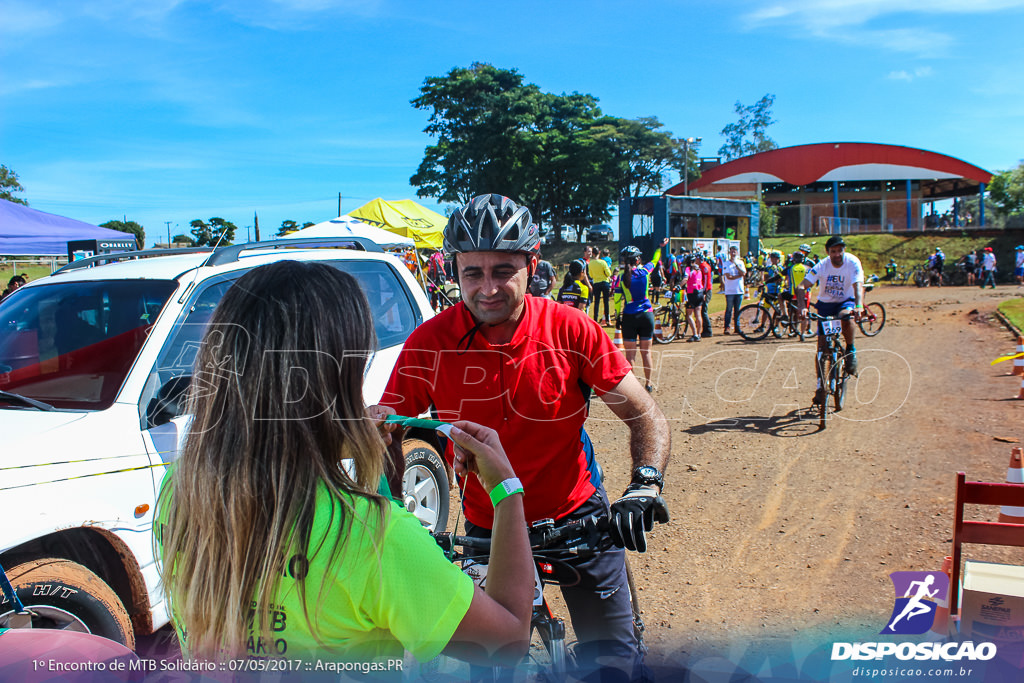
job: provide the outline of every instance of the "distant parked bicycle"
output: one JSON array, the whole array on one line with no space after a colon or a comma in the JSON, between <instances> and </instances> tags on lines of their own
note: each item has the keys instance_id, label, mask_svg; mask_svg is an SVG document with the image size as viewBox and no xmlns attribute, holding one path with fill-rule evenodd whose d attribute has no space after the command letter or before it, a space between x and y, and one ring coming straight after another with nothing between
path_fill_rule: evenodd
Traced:
<instances>
[{"instance_id":1,"label":"distant parked bicycle","mask_svg":"<svg viewBox=\"0 0 1024 683\"><path fill-rule=\"evenodd\" d=\"M863 335L871 337L877 335L884 327L886 320L886 314L884 306L880 303L876 302L865 303L863 315L857 323ZM874 286L869 284L864 286L865 295L873 290Z\"/></svg>"},{"instance_id":2,"label":"distant parked bicycle","mask_svg":"<svg viewBox=\"0 0 1024 683\"><path fill-rule=\"evenodd\" d=\"M689 324L681 305L681 289L678 285L667 290L667 302L656 308L654 312L655 318L660 324L661 332L660 336L656 334L652 339L658 344L668 344L681 336L685 337L689 329Z\"/></svg>"},{"instance_id":3,"label":"distant parked bicycle","mask_svg":"<svg viewBox=\"0 0 1024 683\"><path fill-rule=\"evenodd\" d=\"M761 300L741 307L738 314L737 332L746 341L758 341L764 339L770 332L780 339L786 337L798 337L801 342L808 336L799 317L799 311L792 299L781 296L777 298L764 298L763 287L758 289L762 296Z\"/></svg>"},{"instance_id":4,"label":"distant parked bicycle","mask_svg":"<svg viewBox=\"0 0 1024 683\"><path fill-rule=\"evenodd\" d=\"M920 264L911 271L909 278L917 287L924 287L928 285L930 278L930 272L926 264Z\"/></svg>"}]
</instances>

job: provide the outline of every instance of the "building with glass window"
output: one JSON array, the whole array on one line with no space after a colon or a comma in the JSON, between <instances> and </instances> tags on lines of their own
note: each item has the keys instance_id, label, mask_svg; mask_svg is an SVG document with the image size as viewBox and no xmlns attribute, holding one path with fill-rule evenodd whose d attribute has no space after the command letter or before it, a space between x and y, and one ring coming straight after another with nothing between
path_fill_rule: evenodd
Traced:
<instances>
[{"instance_id":1,"label":"building with glass window","mask_svg":"<svg viewBox=\"0 0 1024 683\"><path fill-rule=\"evenodd\" d=\"M964 202L968 198L980 198L992 176L990 172L956 158L929 151L894 145L843 142L802 145L777 149L721 163L716 160L703 160L701 178L688 180L689 195L746 200L760 198L778 213L778 233L820 234L868 232L895 232L962 227L984 226L984 201ZM668 196L683 196L686 184L681 183L665 191ZM944 210L938 211L935 202L952 199L939 205Z\"/></svg>"}]
</instances>

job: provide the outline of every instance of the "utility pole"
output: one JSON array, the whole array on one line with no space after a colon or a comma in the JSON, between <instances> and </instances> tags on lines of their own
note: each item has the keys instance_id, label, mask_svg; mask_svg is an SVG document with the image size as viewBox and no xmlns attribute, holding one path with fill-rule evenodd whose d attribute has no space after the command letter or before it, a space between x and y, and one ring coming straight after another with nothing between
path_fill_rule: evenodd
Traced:
<instances>
[{"instance_id":1,"label":"utility pole","mask_svg":"<svg viewBox=\"0 0 1024 683\"><path fill-rule=\"evenodd\" d=\"M689 148L691 144L698 145L702 142L702 138L698 137L691 137L683 139L684 153L684 195L689 196L688 183L689 153Z\"/></svg>"},{"instance_id":2,"label":"utility pole","mask_svg":"<svg viewBox=\"0 0 1024 683\"><path fill-rule=\"evenodd\" d=\"M170 225L172 221L169 220L164 222L167 228L167 247L169 248L172 246L170 230Z\"/></svg>"}]
</instances>

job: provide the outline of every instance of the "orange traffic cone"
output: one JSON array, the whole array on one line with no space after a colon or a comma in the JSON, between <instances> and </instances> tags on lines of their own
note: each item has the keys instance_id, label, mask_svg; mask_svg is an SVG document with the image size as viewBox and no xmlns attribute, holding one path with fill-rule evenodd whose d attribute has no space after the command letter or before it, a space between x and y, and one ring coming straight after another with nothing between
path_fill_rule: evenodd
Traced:
<instances>
[{"instance_id":1,"label":"orange traffic cone","mask_svg":"<svg viewBox=\"0 0 1024 683\"><path fill-rule=\"evenodd\" d=\"M615 329L613 340L613 345L620 350L624 349L623 339L621 329Z\"/></svg>"},{"instance_id":2,"label":"orange traffic cone","mask_svg":"<svg viewBox=\"0 0 1024 683\"><path fill-rule=\"evenodd\" d=\"M931 631L943 637L949 637L949 629L950 612L949 601L952 594L952 586L950 586L945 599L936 599L936 611ZM950 583L951 585L952 562L952 556L946 556L943 561L942 567L941 571L950 577Z\"/></svg>"},{"instance_id":3,"label":"orange traffic cone","mask_svg":"<svg viewBox=\"0 0 1024 683\"><path fill-rule=\"evenodd\" d=\"M657 318L655 321L654 336L660 340L663 336L663 331L660 322Z\"/></svg>"},{"instance_id":4,"label":"orange traffic cone","mask_svg":"<svg viewBox=\"0 0 1024 683\"><path fill-rule=\"evenodd\" d=\"M1013 367L1009 374L1015 376L1024 376L1024 356L1021 356L1014 359ZM1024 354L1024 336L1018 336L1016 352L1018 354Z\"/></svg>"},{"instance_id":5,"label":"orange traffic cone","mask_svg":"<svg viewBox=\"0 0 1024 683\"><path fill-rule=\"evenodd\" d=\"M1007 483L1024 484L1024 469L1022 469L1022 455L1024 455L1024 450L1020 447L1014 447L1011 452L1011 456L1006 479ZM1024 524L1024 507L1006 506L1002 506L1000 512L998 522L1002 523L1019 524Z\"/></svg>"},{"instance_id":6,"label":"orange traffic cone","mask_svg":"<svg viewBox=\"0 0 1024 683\"><path fill-rule=\"evenodd\" d=\"M1022 378L1021 386L1020 390L1018 394L1015 398L1019 400L1024 400L1024 378Z\"/></svg>"}]
</instances>

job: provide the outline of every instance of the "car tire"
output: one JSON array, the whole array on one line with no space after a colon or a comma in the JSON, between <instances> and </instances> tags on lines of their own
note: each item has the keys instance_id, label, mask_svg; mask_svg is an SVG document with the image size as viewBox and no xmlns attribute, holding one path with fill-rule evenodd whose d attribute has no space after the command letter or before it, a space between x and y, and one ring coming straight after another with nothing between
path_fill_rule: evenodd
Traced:
<instances>
[{"instance_id":1,"label":"car tire","mask_svg":"<svg viewBox=\"0 0 1024 683\"><path fill-rule=\"evenodd\" d=\"M12 586L25 607L36 613L32 620L32 628L48 628L81 631L104 637L119 643L130 649L135 648L135 637L128 612L112 589L97 575L82 565L61 558L43 558L20 564L7 571ZM0 627L6 627L14 613L13 605L6 601L0 611Z\"/></svg>"},{"instance_id":2,"label":"car tire","mask_svg":"<svg viewBox=\"0 0 1024 683\"><path fill-rule=\"evenodd\" d=\"M402 444L406 467L402 482L403 495L402 499L406 509L416 516L431 532L446 532L449 510L449 480L445 464L436 449L423 440L409 439Z\"/></svg>"}]
</instances>

